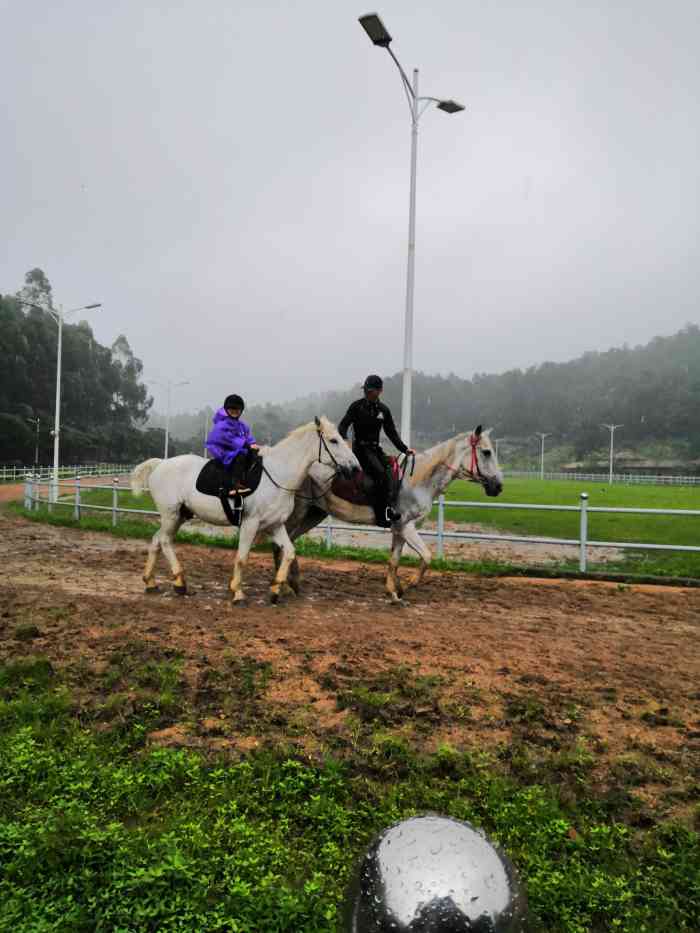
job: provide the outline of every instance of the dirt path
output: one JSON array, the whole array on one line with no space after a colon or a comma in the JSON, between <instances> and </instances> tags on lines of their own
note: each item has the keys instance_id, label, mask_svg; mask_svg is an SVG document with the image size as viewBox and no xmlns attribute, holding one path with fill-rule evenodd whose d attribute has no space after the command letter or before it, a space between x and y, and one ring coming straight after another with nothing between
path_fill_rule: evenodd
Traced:
<instances>
[{"instance_id":1,"label":"dirt path","mask_svg":"<svg viewBox=\"0 0 700 933\"><path fill-rule=\"evenodd\" d=\"M40 652L72 677L86 707L99 716L118 688L130 703L138 692L127 676L136 664L178 658L182 663L178 712L150 737L154 741L236 750L283 738L313 757L329 747L349 749L363 728L387 730L429 750L447 742L458 748L503 749L522 740L551 749L587 748L593 754L602 779L623 762L642 773L635 792L644 805L677 815L692 811L692 788L700 778L700 590L561 581L481 578L462 574L431 574L422 589L408 592L409 606L395 610L383 598L383 566L302 559L303 595L274 608L266 603L271 566L269 555L252 555L247 575L250 606L236 609L225 598L233 552L192 546L178 548L194 595L177 599L167 588L157 597L145 597L141 581L145 543L31 523L0 510L0 661ZM362 704L367 691L382 698L385 708L375 715ZM29 624L38 627L30 642L24 640ZM103 672L118 670L106 683Z\"/></svg>"}]
</instances>

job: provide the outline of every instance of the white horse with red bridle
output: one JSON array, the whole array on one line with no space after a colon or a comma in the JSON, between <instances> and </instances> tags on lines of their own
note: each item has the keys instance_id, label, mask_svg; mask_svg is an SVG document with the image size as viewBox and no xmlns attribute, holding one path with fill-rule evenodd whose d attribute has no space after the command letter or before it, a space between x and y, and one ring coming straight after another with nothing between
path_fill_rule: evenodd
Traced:
<instances>
[{"instance_id":1,"label":"white horse with red bridle","mask_svg":"<svg viewBox=\"0 0 700 933\"><path fill-rule=\"evenodd\" d=\"M416 455L415 466L412 475L405 475L396 505L402 518L391 526L392 539L391 553L386 580L386 591L393 602L399 603L404 592L398 576L398 566L404 546L408 545L420 557L420 565L409 586L420 585L432 558L431 551L421 538L415 525L430 513L435 498L445 491L453 480L461 479L480 484L488 496L499 496L503 487L503 479L489 433L478 426L474 431L460 434ZM345 523L371 525L375 522L372 506L354 504L334 494L329 485L333 478L328 468L314 464L296 499L294 509L285 526L292 542L319 524L329 514ZM300 576L298 562L295 556L289 569L287 582L294 592L299 592ZM279 567L283 557L281 549L274 547L275 564Z\"/></svg>"}]
</instances>

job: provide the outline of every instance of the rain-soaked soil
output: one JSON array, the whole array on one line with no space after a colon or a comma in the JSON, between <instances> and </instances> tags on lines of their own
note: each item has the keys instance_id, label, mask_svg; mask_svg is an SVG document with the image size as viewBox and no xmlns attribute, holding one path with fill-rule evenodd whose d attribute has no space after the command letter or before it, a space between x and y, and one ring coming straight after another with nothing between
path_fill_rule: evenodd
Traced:
<instances>
[{"instance_id":1,"label":"rain-soaked soil","mask_svg":"<svg viewBox=\"0 0 700 933\"><path fill-rule=\"evenodd\" d=\"M159 564L162 593L146 597L141 579L146 543L39 524L0 509L0 663L30 654L42 654L70 681L81 709L105 727L134 708L145 689L161 690L162 716L149 741L241 754L259 744L284 741L312 759L330 750L346 754L360 741L382 742L389 734L428 752L447 742L456 749L487 750L503 758L526 747L534 769L538 752L560 755L563 768L587 762L602 784L621 780L646 810L693 820L700 781L700 590L578 581L493 578L431 571L421 589L409 590L405 608L393 608L383 596L383 566L302 558L303 590L299 598L287 593L279 607L269 606L270 554L252 554L246 575L247 607L234 607L226 598L233 552L191 545L177 547L193 595L177 598L168 587L165 563ZM178 674L172 682L162 673L169 663Z\"/></svg>"}]
</instances>

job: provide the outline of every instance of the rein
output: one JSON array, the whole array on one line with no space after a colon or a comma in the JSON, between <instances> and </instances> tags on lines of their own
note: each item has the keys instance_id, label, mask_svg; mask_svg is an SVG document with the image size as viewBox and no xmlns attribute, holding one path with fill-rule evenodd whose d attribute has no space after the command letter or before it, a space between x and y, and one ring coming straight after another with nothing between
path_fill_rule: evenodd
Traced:
<instances>
[{"instance_id":1,"label":"rein","mask_svg":"<svg viewBox=\"0 0 700 933\"><path fill-rule=\"evenodd\" d=\"M322 497L331 487L335 479L339 472L339 467L338 462L329 448L320 428L317 427L317 432L319 439L319 447L317 461L323 465L330 465L321 461L321 455L322 449L325 449L336 469L330 480L319 495L306 496L301 494L298 489L290 489L279 484L270 473L263 462L262 468L264 472L276 488L293 494L303 500L310 501L316 501Z\"/></svg>"}]
</instances>

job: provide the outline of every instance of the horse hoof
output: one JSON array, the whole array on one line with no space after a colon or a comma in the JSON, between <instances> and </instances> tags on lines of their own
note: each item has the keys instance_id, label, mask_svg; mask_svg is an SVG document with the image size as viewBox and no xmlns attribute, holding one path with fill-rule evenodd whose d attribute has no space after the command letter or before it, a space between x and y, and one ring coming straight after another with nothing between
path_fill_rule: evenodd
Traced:
<instances>
[{"instance_id":1,"label":"horse hoof","mask_svg":"<svg viewBox=\"0 0 700 933\"><path fill-rule=\"evenodd\" d=\"M232 593L231 602L234 607L244 607L247 605L247 601L246 597L242 596L238 598Z\"/></svg>"},{"instance_id":2,"label":"horse hoof","mask_svg":"<svg viewBox=\"0 0 700 933\"><path fill-rule=\"evenodd\" d=\"M296 596L300 596L300 587L299 583L287 581L290 591Z\"/></svg>"},{"instance_id":3,"label":"horse hoof","mask_svg":"<svg viewBox=\"0 0 700 933\"><path fill-rule=\"evenodd\" d=\"M150 586L146 586L144 591L145 595L153 595L157 594L161 592L159 585L152 585Z\"/></svg>"},{"instance_id":4,"label":"horse hoof","mask_svg":"<svg viewBox=\"0 0 700 933\"><path fill-rule=\"evenodd\" d=\"M277 593L271 593L270 596L270 603L273 605L277 605L279 602L279 594Z\"/></svg>"},{"instance_id":5,"label":"horse hoof","mask_svg":"<svg viewBox=\"0 0 700 933\"><path fill-rule=\"evenodd\" d=\"M174 593L178 596L184 597L188 595L188 593L186 585L180 586L173 586Z\"/></svg>"}]
</instances>

